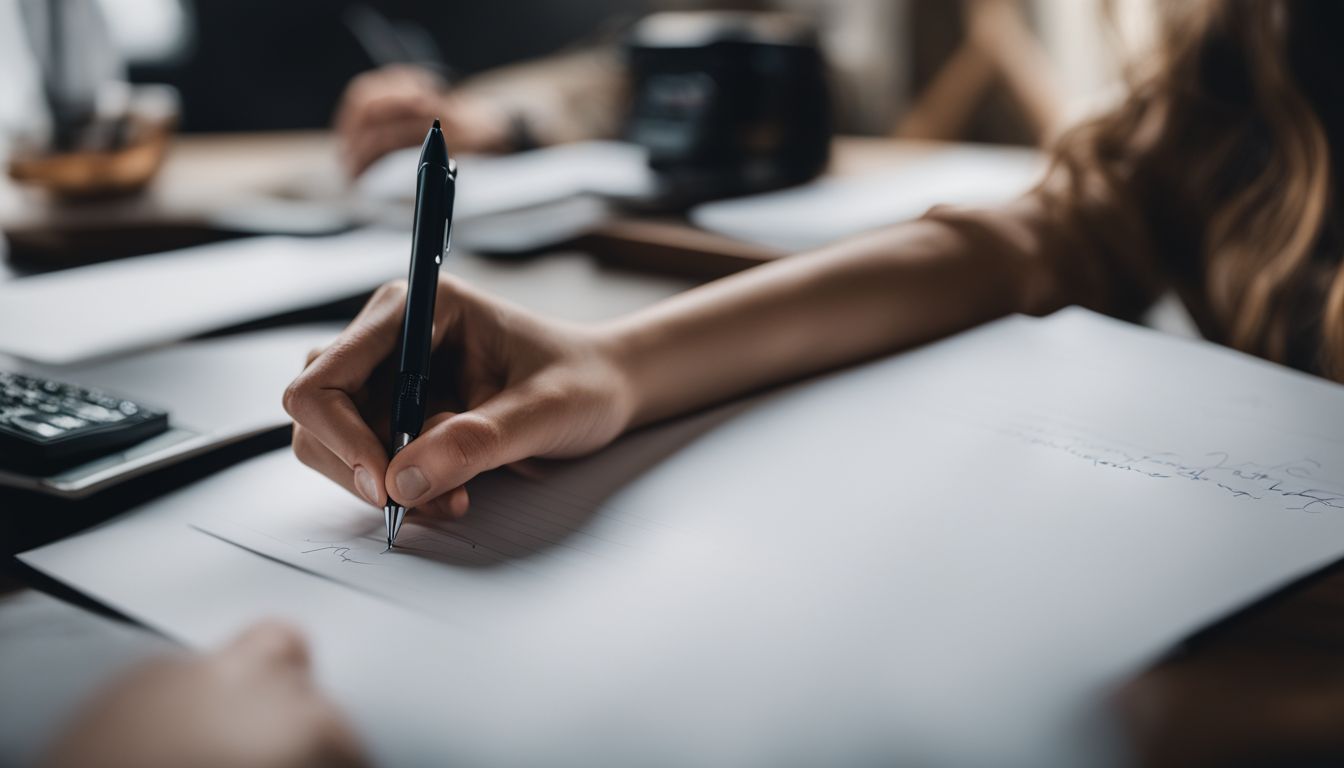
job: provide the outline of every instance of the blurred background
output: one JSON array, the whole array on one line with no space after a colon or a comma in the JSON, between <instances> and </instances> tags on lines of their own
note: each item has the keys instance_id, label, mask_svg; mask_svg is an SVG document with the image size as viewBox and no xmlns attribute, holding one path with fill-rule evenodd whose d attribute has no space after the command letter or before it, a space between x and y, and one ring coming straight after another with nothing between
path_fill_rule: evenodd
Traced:
<instances>
[{"instance_id":1,"label":"blurred background","mask_svg":"<svg viewBox=\"0 0 1344 768\"><path fill-rule=\"evenodd\" d=\"M252 235L331 235L372 224L406 228L411 160L397 152L420 144L428 124L441 117L450 151L472 159L568 145L582 146L569 154L529 155L528 166L469 161L461 219L528 209L536 216L469 225L459 232L474 253L535 253L592 232L618 212L672 216L698 231L655 231L642 225L640 237L611 236L582 244L598 257L661 249L635 258L642 265L708 278L749 265L738 256L805 250L833 239L919 215L933 203L992 204L1017 195L1038 175L1041 155L963 153L957 148L1045 149L1064 127L1120 98L1128 63L1143 60L1164 7L1147 0L429 0L0 0L0 156L7 172L0 182L0 227L14 275ZM845 225L777 238L778 222L798 222L785 208L758 222L749 209L696 209L703 204L780 190L817 179L867 177L851 186L853 198L885 201ZM936 146L951 150L937 168L907 163ZM940 186L901 204L895 199L936 178ZM829 193L824 201L836 211L858 210ZM603 208L573 199L579 194L601 197ZM699 269L705 255L727 258ZM541 213L539 203L564 204Z\"/></svg>"},{"instance_id":2,"label":"blurred background","mask_svg":"<svg viewBox=\"0 0 1344 768\"><path fill-rule=\"evenodd\" d=\"M80 61L67 67L89 70L82 75L173 85L181 95L180 129L185 132L257 131L328 126L343 89L355 75L392 59L429 63L453 78L467 78L502 66L571 50L609 45L635 20L655 10L721 8L775 9L801 14L816 22L833 77L839 130L844 133L930 135L938 138L1027 143L1113 92L1122 56L1142 44L1152 24L1152 6L1145 0L1025 0L954 2L950 0L759 0L752 2L701 0L494 0L485 3L454 0L0 0L0 57L9 76L0 91L0 117L10 134L42 131L42 85L37 75L48 55L44 27L55 6L82 16L81 5L96 6L110 37L110 51L94 45L96 20L74 25Z\"/></svg>"}]
</instances>

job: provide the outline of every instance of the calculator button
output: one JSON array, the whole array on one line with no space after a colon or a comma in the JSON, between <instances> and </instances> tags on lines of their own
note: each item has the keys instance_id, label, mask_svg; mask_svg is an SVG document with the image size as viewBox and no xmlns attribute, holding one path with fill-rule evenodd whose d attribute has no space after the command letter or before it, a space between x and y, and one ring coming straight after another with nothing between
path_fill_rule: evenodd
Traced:
<instances>
[{"instance_id":1,"label":"calculator button","mask_svg":"<svg viewBox=\"0 0 1344 768\"><path fill-rule=\"evenodd\" d=\"M90 421L103 423L120 421L124 419L125 415L118 411L109 410L99 405L87 404L81 404L77 407L70 410L82 418Z\"/></svg>"},{"instance_id":2,"label":"calculator button","mask_svg":"<svg viewBox=\"0 0 1344 768\"><path fill-rule=\"evenodd\" d=\"M10 420L13 424L29 432L45 438L51 438L61 434L65 431L50 424L42 422L34 421L21 417L17 417Z\"/></svg>"},{"instance_id":3,"label":"calculator button","mask_svg":"<svg viewBox=\"0 0 1344 768\"><path fill-rule=\"evenodd\" d=\"M77 429L85 426L89 423L82 419L67 415L56 415L48 418L47 421L50 424L65 430Z\"/></svg>"}]
</instances>

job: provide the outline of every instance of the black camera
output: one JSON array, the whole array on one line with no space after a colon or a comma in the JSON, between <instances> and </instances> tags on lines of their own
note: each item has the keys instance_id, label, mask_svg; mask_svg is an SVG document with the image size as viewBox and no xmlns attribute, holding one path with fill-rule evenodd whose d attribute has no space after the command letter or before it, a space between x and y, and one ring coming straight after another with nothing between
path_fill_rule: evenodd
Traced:
<instances>
[{"instance_id":1,"label":"black camera","mask_svg":"<svg viewBox=\"0 0 1344 768\"><path fill-rule=\"evenodd\" d=\"M647 17L632 29L626 46L634 93L627 131L628 139L648 149L649 161L660 182L659 206L680 209L706 200L765 191L808 181L818 175L828 163L831 133L831 109L825 64L813 26L796 17L782 14L720 12L716 13L662 13Z\"/></svg>"}]
</instances>

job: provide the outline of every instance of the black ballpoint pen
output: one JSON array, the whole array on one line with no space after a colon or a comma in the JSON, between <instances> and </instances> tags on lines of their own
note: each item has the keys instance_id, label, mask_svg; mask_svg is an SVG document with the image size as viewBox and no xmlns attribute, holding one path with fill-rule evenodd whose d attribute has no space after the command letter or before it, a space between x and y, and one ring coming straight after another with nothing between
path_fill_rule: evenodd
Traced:
<instances>
[{"instance_id":1,"label":"black ballpoint pen","mask_svg":"<svg viewBox=\"0 0 1344 768\"><path fill-rule=\"evenodd\" d=\"M424 418L439 267L451 244L451 223L455 194L456 164L448 155L439 121L435 120L423 144L417 172L417 189L410 266L401 338L399 362L392 408L390 455L394 456L420 434ZM406 508L389 497L385 505L388 549L393 546L406 513Z\"/></svg>"}]
</instances>

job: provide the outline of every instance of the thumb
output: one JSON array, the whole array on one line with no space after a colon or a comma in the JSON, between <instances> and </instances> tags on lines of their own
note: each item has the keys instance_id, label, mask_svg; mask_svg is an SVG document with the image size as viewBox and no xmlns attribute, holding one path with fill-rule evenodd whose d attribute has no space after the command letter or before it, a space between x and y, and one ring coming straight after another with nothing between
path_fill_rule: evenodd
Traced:
<instances>
[{"instance_id":1,"label":"thumb","mask_svg":"<svg viewBox=\"0 0 1344 768\"><path fill-rule=\"evenodd\" d=\"M390 464L386 475L387 487L394 500L407 507L414 507L455 489L480 473L543 453L547 450L555 431L554 426L546 416L558 412L549 407L545 397L534 397L524 391L514 390L501 393L472 410L452 416L423 433L397 454Z\"/></svg>"}]
</instances>

